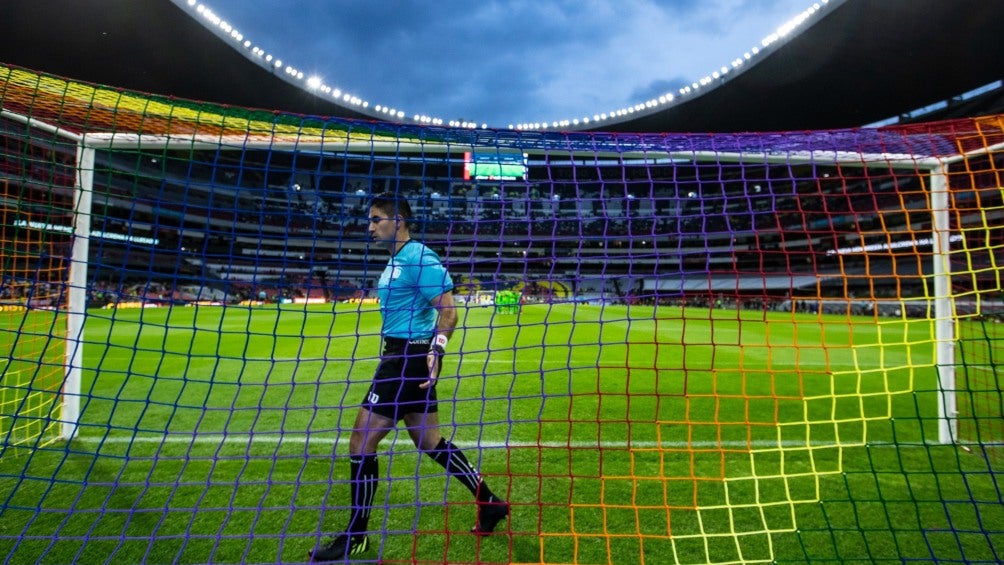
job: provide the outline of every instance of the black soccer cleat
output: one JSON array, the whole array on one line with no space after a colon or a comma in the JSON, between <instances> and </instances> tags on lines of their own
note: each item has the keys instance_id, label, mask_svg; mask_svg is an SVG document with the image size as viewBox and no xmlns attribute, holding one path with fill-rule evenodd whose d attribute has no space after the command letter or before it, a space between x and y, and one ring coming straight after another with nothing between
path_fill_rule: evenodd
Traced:
<instances>
[{"instance_id":1,"label":"black soccer cleat","mask_svg":"<svg viewBox=\"0 0 1004 565\"><path fill-rule=\"evenodd\" d=\"M477 521L471 532L477 535L487 535L492 533L500 522L508 517L510 510L510 505L505 501L493 496L488 502L478 502L477 507Z\"/></svg>"},{"instance_id":2,"label":"black soccer cleat","mask_svg":"<svg viewBox=\"0 0 1004 565\"><path fill-rule=\"evenodd\" d=\"M358 534L342 533L322 546L308 552L312 562L326 562L339 560L343 560L347 557L352 557L357 556L365 552L369 549L369 544L368 537L362 534Z\"/></svg>"}]
</instances>

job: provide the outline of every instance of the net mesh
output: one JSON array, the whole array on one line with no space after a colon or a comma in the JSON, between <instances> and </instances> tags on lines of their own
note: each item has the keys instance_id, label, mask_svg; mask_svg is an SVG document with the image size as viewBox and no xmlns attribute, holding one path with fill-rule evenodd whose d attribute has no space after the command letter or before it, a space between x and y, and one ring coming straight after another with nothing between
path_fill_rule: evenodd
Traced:
<instances>
[{"instance_id":1,"label":"net mesh","mask_svg":"<svg viewBox=\"0 0 1004 565\"><path fill-rule=\"evenodd\" d=\"M36 135L14 124L3 123L0 145L0 244L2 248L2 276L0 282L0 324L3 328L6 358L0 361L3 377L0 387L0 435L4 440L2 449L5 456L23 447L40 446L57 439L61 405L59 395L63 380L66 325L59 311L64 305L63 294L67 276L68 234L50 231L46 226L72 224L74 171L72 160L74 146L69 147L70 162L54 160L60 140L40 132Z\"/></svg>"},{"instance_id":2,"label":"net mesh","mask_svg":"<svg viewBox=\"0 0 1004 565\"><path fill-rule=\"evenodd\" d=\"M347 121L207 105L115 90L0 65L3 304L0 415L0 563L87 562L269 563L307 561L307 552L346 527L351 505L347 438L378 363L381 323L375 288L389 256L367 243L368 201L378 191L409 197L417 217L412 233L440 255L453 277L460 318L438 386L443 434L463 450L494 491L512 504L512 514L491 537L471 535L477 508L466 489L416 449L404 428L393 431L378 449L380 471L368 550L354 559L382 563L665 563L999 561L1004 521L1000 491L1001 389L999 376L1004 200L1000 179L1004 119L998 116L884 129L714 135L500 132ZM85 334L77 437L53 442L65 365L65 292L74 218L90 219ZM950 298L956 335L951 386L937 356L936 300ZM73 212L77 152L94 150L92 207ZM949 233L935 230L932 167L948 178ZM948 392L958 394L955 443L942 444L939 406ZM935 292L935 251L949 237L950 296ZM504 171L508 178L477 178L477 170Z\"/></svg>"},{"instance_id":3,"label":"net mesh","mask_svg":"<svg viewBox=\"0 0 1004 565\"><path fill-rule=\"evenodd\" d=\"M1004 255L1004 224L990 219L1001 212L1001 201L981 190L983 186L1002 186L1001 157L998 153L967 161L958 169L952 203L953 212L953 229L964 235L961 246L951 256L954 279L953 294L960 296L956 369L960 394L958 401L960 439L978 449L998 470L1004 463L1004 453L1001 448L1004 437L1004 399L1001 395L1001 378L999 362L1004 354L1004 330L1000 327L1004 320L1004 294L1001 283L1002 262Z\"/></svg>"}]
</instances>

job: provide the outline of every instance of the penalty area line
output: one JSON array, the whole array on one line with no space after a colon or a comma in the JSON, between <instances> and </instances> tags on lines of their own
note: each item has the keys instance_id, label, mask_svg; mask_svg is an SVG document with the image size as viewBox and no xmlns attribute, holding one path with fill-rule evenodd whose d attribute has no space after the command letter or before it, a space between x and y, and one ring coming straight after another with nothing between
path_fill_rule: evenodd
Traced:
<instances>
[{"instance_id":1,"label":"penalty area line","mask_svg":"<svg viewBox=\"0 0 1004 565\"><path fill-rule=\"evenodd\" d=\"M737 440L733 441L658 442L654 441L545 441L491 440L473 441L453 440L454 445L464 448L499 449L508 448L547 448L551 449L566 448L574 449L597 448L622 449L754 449L850 447L864 447L859 443L807 442L787 440L783 441L757 440L750 442ZM337 443L348 444L347 436L340 438L327 436L317 437L289 434L200 434L196 435L176 434L161 435L115 436L79 436L72 440L90 444L108 444L112 445L129 444L208 445L304 445L333 446ZM920 447L920 443L900 445L886 442L872 442L867 447ZM402 437L403 442L411 444Z\"/></svg>"}]
</instances>

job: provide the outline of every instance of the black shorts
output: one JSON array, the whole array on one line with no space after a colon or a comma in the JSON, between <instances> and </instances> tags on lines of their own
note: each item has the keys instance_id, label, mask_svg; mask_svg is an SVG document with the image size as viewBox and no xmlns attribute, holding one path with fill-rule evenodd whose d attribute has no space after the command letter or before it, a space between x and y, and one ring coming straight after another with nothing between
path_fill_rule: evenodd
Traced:
<instances>
[{"instance_id":1,"label":"black shorts","mask_svg":"<svg viewBox=\"0 0 1004 565\"><path fill-rule=\"evenodd\" d=\"M424 389L418 387L429 379L427 360L431 339L418 339L412 340L384 337L384 349L370 388L362 402L362 407L374 413L397 422L406 414L415 413L434 413L439 411L435 386Z\"/></svg>"}]
</instances>

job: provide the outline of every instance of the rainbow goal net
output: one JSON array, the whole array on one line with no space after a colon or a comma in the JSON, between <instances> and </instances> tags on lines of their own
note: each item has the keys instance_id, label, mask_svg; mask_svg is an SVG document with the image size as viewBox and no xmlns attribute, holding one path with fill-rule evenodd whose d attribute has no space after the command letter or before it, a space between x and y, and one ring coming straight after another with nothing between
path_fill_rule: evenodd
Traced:
<instances>
[{"instance_id":1,"label":"rainbow goal net","mask_svg":"<svg viewBox=\"0 0 1004 565\"><path fill-rule=\"evenodd\" d=\"M0 352L0 563L297 563L346 526L354 504L347 441L379 361L381 319L376 291L389 256L368 244L368 201L379 191L409 199L416 216L411 234L439 254L452 276L459 320L437 388L442 432L512 510L490 536L471 534L479 507L458 479L417 449L403 426L382 441L366 549L353 562L603 564L830 562L999 562L1004 545L1004 507L1001 503L1004 210L1004 118L999 116L890 128L780 133L643 135L475 130L327 119L230 108L125 92L0 65Z\"/></svg>"}]
</instances>

